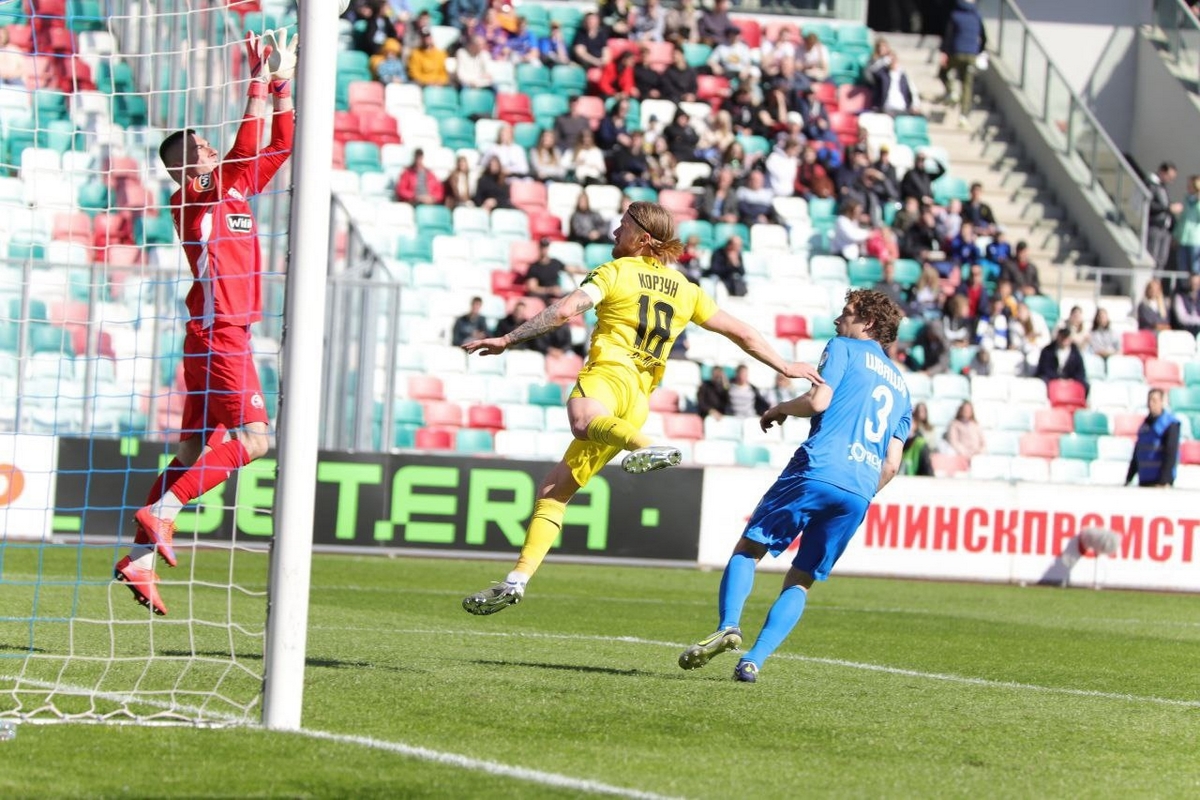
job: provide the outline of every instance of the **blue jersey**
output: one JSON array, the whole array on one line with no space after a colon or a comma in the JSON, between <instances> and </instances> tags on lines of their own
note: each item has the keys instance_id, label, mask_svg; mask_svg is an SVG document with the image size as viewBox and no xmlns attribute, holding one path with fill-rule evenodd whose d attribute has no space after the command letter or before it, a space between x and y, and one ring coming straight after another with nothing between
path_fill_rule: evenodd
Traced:
<instances>
[{"instance_id":1,"label":"blue jersey","mask_svg":"<svg viewBox=\"0 0 1200 800\"><path fill-rule=\"evenodd\" d=\"M809 437L800 447L788 468L788 472L801 472L806 478L826 482L870 500L876 494L883 464L891 439L906 441L912 420L912 406L907 386L899 371L876 341L838 337L828 342L818 367L822 378L834 392L829 407L812 419Z\"/></svg>"}]
</instances>

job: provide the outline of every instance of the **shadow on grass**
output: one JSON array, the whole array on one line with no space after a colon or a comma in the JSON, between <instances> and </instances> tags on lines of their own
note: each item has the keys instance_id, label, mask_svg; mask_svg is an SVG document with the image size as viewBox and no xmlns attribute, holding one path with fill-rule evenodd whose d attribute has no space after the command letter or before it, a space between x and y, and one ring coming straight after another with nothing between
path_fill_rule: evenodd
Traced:
<instances>
[{"instance_id":1,"label":"shadow on grass","mask_svg":"<svg viewBox=\"0 0 1200 800\"><path fill-rule=\"evenodd\" d=\"M658 673L635 669L621 669L593 666L536 662L481 660L475 660L470 663L482 666L492 666L534 668L584 673L603 674L637 677L651 677L658 676Z\"/></svg>"},{"instance_id":2,"label":"shadow on grass","mask_svg":"<svg viewBox=\"0 0 1200 800\"><path fill-rule=\"evenodd\" d=\"M350 661L337 659L317 658L307 658L305 666L334 669L373 669L397 672L413 671L382 664L357 660ZM161 650L158 654L173 657L198 657L218 659L230 659L231 653L223 651L213 651ZM261 661L263 657L261 653L236 653L236 659L243 661Z\"/></svg>"}]
</instances>

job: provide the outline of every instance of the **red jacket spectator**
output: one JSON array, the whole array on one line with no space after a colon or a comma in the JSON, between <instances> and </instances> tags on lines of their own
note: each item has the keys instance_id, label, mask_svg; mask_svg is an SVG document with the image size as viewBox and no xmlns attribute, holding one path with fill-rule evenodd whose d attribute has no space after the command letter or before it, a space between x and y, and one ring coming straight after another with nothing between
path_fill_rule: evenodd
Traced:
<instances>
[{"instance_id":1,"label":"red jacket spectator","mask_svg":"<svg viewBox=\"0 0 1200 800\"><path fill-rule=\"evenodd\" d=\"M610 96L620 94L630 97L638 97L632 53L627 51L621 54L617 59L607 62L604 66L598 82L598 87L603 95Z\"/></svg>"},{"instance_id":2,"label":"red jacket spectator","mask_svg":"<svg viewBox=\"0 0 1200 800\"><path fill-rule=\"evenodd\" d=\"M401 173L396 185L396 196L399 201L410 203L429 204L442 204L444 200L444 186L431 171L424 166L423 159L423 152L418 149L414 154L414 160L412 165Z\"/></svg>"}]
</instances>

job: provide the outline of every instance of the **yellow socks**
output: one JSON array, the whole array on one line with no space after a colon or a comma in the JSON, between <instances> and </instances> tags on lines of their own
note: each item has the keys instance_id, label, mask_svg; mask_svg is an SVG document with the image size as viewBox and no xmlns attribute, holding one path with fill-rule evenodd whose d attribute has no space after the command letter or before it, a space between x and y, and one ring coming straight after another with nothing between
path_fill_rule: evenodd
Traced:
<instances>
[{"instance_id":1,"label":"yellow socks","mask_svg":"<svg viewBox=\"0 0 1200 800\"><path fill-rule=\"evenodd\" d=\"M609 415L596 416L589 424L587 431L589 440L612 447L616 447L630 451L649 446L653 442L633 425L617 417Z\"/></svg>"},{"instance_id":2,"label":"yellow socks","mask_svg":"<svg viewBox=\"0 0 1200 800\"><path fill-rule=\"evenodd\" d=\"M540 499L535 502L532 518L514 571L532 577L544 559L550 548L559 537L565 512L565 503L550 499Z\"/></svg>"}]
</instances>

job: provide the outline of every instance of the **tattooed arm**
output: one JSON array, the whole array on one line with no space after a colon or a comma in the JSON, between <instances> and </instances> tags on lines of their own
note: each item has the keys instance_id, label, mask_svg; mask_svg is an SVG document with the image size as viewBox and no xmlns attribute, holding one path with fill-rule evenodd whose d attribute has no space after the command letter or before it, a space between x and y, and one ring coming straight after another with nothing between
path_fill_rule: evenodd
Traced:
<instances>
[{"instance_id":1,"label":"tattooed arm","mask_svg":"<svg viewBox=\"0 0 1200 800\"><path fill-rule=\"evenodd\" d=\"M504 336L477 340L466 342L461 346L469 353L479 352L483 355L495 355L504 352L508 347L537 337L561 326L574 317L593 307L593 300L585 291L575 290L570 294L556 301L535 316Z\"/></svg>"}]
</instances>

